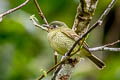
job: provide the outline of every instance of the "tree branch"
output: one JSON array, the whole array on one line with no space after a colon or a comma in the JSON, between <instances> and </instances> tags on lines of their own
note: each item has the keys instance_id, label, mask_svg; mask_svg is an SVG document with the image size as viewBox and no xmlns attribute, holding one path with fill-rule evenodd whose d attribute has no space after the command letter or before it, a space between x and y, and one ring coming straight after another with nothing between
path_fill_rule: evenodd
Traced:
<instances>
[{"instance_id":1,"label":"tree branch","mask_svg":"<svg viewBox=\"0 0 120 80\"><path fill-rule=\"evenodd\" d=\"M91 21L95 11L98 1L99 0L80 0L80 2L77 9L77 13L74 21L73 28L72 28L78 35L82 35L88 30L90 21Z\"/></svg>"},{"instance_id":2,"label":"tree branch","mask_svg":"<svg viewBox=\"0 0 120 80\"><path fill-rule=\"evenodd\" d=\"M95 23L96 24L93 24L87 32L88 33L98 26L100 26L102 23L105 17L109 12L117 0L112 0L111 2L103 13L100 17Z\"/></svg>"},{"instance_id":3,"label":"tree branch","mask_svg":"<svg viewBox=\"0 0 120 80\"><path fill-rule=\"evenodd\" d=\"M100 47L90 48L88 49L92 52L99 51L113 51L120 52L120 48L113 48L101 46Z\"/></svg>"},{"instance_id":4,"label":"tree branch","mask_svg":"<svg viewBox=\"0 0 120 80\"><path fill-rule=\"evenodd\" d=\"M120 40L117 40L117 41L110 43L109 43L103 46L105 47L112 46L118 43L120 43Z\"/></svg>"},{"instance_id":5,"label":"tree branch","mask_svg":"<svg viewBox=\"0 0 120 80\"><path fill-rule=\"evenodd\" d=\"M37 1L38 0L34 0L35 5L38 10L40 16L43 20L46 25L49 25L41 9Z\"/></svg>"},{"instance_id":6,"label":"tree branch","mask_svg":"<svg viewBox=\"0 0 120 80\"><path fill-rule=\"evenodd\" d=\"M107 44L103 46L102 46L91 48L88 49L93 52L94 51L120 51L120 48L111 48L108 46L112 46L120 42L120 40L117 40L117 41L110 43Z\"/></svg>"},{"instance_id":7,"label":"tree branch","mask_svg":"<svg viewBox=\"0 0 120 80\"><path fill-rule=\"evenodd\" d=\"M16 7L5 12L1 14L0 15L0 23L2 21L3 17L13 12L14 12L27 4L30 0L26 0L25 2Z\"/></svg>"},{"instance_id":8,"label":"tree branch","mask_svg":"<svg viewBox=\"0 0 120 80\"><path fill-rule=\"evenodd\" d=\"M31 17L30 15L30 20L32 20L33 24L37 27L48 32L48 28L47 27L43 27L43 26L38 24L37 21L38 21L36 17L34 16L36 15L32 15Z\"/></svg>"}]
</instances>

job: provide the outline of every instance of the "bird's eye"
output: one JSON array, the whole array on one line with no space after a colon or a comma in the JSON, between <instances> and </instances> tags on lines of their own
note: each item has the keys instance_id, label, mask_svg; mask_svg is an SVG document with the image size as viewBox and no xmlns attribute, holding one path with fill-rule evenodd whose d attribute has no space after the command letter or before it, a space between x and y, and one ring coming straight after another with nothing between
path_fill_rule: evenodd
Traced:
<instances>
[{"instance_id":1,"label":"bird's eye","mask_svg":"<svg viewBox=\"0 0 120 80\"><path fill-rule=\"evenodd\" d=\"M58 25L53 25L54 28L58 27L56 26Z\"/></svg>"}]
</instances>

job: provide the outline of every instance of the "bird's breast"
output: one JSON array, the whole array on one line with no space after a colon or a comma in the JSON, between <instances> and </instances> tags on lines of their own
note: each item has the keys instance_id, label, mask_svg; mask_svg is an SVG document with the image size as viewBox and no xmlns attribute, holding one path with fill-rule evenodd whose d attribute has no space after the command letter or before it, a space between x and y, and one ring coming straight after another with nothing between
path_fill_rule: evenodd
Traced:
<instances>
[{"instance_id":1,"label":"bird's breast","mask_svg":"<svg viewBox=\"0 0 120 80\"><path fill-rule=\"evenodd\" d=\"M74 42L74 40L73 40L61 32L59 31L53 31L49 33L48 34L48 40L50 44L50 45L54 50L63 55L71 48ZM77 50L76 48L75 51Z\"/></svg>"}]
</instances>

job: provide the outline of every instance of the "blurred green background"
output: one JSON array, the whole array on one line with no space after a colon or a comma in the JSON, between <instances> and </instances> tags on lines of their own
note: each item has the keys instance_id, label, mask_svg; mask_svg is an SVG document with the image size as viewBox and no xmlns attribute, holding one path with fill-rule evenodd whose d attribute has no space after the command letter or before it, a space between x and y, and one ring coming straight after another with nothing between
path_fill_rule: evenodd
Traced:
<instances>
[{"instance_id":1,"label":"blurred green background","mask_svg":"<svg viewBox=\"0 0 120 80\"><path fill-rule=\"evenodd\" d=\"M43 23L43 22L39 16L33 2L33 0L31 0L28 4L19 10L15 12L4 17L2 22L0 24L0 80L36 80L37 77L41 74L40 69L48 70L48 68L52 67L54 64L53 51L49 45L47 39L47 33L35 27L29 19L29 17L33 14L35 14L41 24ZM106 68L100 71L91 62L85 59L86 60L81 60L81 61L76 67L73 73L71 80L120 80L120 52L108 52L102 51L104 52L98 51L100 52L94 52L94 54L103 60L106 64ZM91 32L90 36L87 41L90 46L91 47L100 46L107 43L115 41L119 39L120 39L120 0L118 0L118 1L111 11L106 17L102 26L97 28ZM42 10L48 21L49 22L56 20L59 20L65 22L70 28L73 24L74 18L76 13L76 9L78 4L77 0L38 0ZM0 13L1 13L18 5L24 2L26 0L0 0ZM95 15L91 23L91 24L95 22L110 2L112 0L99 0L99 1ZM47 76L44 80L50 80L52 73ZM120 44L116 45L112 47L120 47Z\"/></svg>"}]
</instances>

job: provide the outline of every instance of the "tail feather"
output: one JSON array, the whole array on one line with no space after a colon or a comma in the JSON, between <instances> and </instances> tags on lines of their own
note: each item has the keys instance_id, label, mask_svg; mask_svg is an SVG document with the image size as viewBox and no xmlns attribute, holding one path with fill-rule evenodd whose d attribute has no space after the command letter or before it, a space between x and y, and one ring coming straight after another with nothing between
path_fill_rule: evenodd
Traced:
<instances>
[{"instance_id":1,"label":"tail feather","mask_svg":"<svg viewBox=\"0 0 120 80\"><path fill-rule=\"evenodd\" d=\"M99 69L103 69L105 66L104 62L103 62L95 56L93 55L89 56L87 56L92 62L96 64Z\"/></svg>"}]
</instances>

